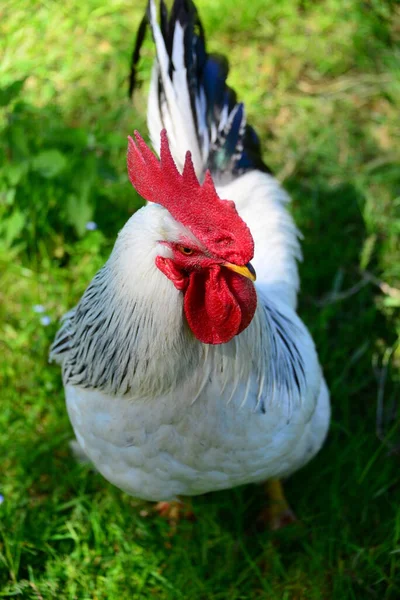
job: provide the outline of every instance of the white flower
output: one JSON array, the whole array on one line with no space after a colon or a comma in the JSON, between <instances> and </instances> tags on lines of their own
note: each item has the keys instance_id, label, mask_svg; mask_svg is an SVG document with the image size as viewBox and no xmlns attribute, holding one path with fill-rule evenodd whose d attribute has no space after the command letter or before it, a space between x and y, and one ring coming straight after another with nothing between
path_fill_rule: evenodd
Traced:
<instances>
[{"instance_id":1,"label":"white flower","mask_svg":"<svg viewBox=\"0 0 400 600\"><path fill-rule=\"evenodd\" d=\"M44 326L48 326L51 322L51 318L49 316L45 315L40 319L41 324Z\"/></svg>"},{"instance_id":2,"label":"white flower","mask_svg":"<svg viewBox=\"0 0 400 600\"><path fill-rule=\"evenodd\" d=\"M45 308L44 306L40 304L37 304L32 307L34 312L40 314L45 312Z\"/></svg>"},{"instance_id":3,"label":"white flower","mask_svg":"<svg viewBox=\"0 0 400 600\"><path fill-rule=\"evenodd\" d=\"M94 221L90 221L86 223L86 230L91 231L92 231L96 230L98 226L97 225Z\"/></svg>"}]
</instances>

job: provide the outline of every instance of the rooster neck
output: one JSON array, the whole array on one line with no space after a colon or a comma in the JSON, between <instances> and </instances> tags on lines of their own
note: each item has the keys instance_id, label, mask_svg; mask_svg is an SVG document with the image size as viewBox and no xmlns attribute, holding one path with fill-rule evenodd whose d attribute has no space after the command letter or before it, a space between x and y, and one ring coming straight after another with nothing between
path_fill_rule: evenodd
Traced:
<instances>
[{"instance_id":1,"label":"rooster neck","mask_svg":"<svg viewBox=\"0 0 400 600\"><path fill-rule=\"evenodd\" d=\"M178 389L183 383L190 402L196 400L211 380L216 381L222 389L229 388L234 394L240 383L252 381L257 385L257 402L273 401L274 394L285 395L292 404L302 397L305 386L305 369L298 342L304 334L295 323L260 295L256 314L247 329L227 343L213 346L200 343L190 330L183 312L183 296L155 265L155 258L162 249L158 243L161 228L168 226L171 233L171 224L163 220L162 208L153 205L138 212L122 231L109 260L94 278L71 317L67 320L53 346L53 357L57 359L57 348L63 347L63 374L65 383L88 388L95 388L112 395L146 398L154 398Z\"/></svg>"},{"instance_id":2,"label":"rooster neck","mask_svg":"<svg viewBox=\"0 0 400 600\"><path fill-rule=\"evenodd\" d=\"M182 230L161 206L151 205L143 208L131 218L120 233L109 260L93 279L71 317L59 332L60 342L55 341L52 352L57 359L57 347L64 343L65 335L69 337L69 350L63 361L64 382L87 388L96 388L112 395L151 397L161 394L179 384L188 369L194 369L199 359L199 351L197 341L191 333L183 317L183 297L157 268L155 262L157 255L168 251L160 242L167 236L177 237L182 234Z\"/></svg>"}]
</instances>

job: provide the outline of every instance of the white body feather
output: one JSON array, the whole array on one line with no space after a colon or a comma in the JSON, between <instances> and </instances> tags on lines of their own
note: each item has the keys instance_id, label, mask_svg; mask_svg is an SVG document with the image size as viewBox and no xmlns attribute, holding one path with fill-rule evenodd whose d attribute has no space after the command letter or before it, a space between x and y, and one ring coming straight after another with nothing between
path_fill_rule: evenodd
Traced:
<instances>
[{"instance_id":1,"label":"white body feather","mask_svg":"<svg viewBox=\"0 0 400 600\"><path fill-rule=\"evenodd\" d=\"M146 206L134 215L121 231L100 283L106 288L98 303L101 311L109 300L119 328L104 351L106 365L88 365L95 355L88 350L84 366L91 369L92 377L101 377L100 371L112 367L121 393L103 385L101 390L92 385L80 385L80 380L71 376L69 342L59 344L52 357L62 363L68 412L80 446L98 469L108 480L132 495L149 500L170 500L178 495L192 495L288 475L302 466L318 452L326 436L330 415L329 396L311 337L295 312L299 282L296 261L300 256L298 233L286 208L288 197L273 177L257 171L251 171L216 189L221 197L235 201L239 213L250 228L255 242L254 266L257 273L258 308L248 328L230 342L219 346L207 346L196 340L185 322L182 305L183 296L155 265L156 255L168 255L169 249L158 242L164 239L173 240L190 234L159 205ZM173 84L167 76L167 62L164 45L153 14L153 26L159 63L153 70L153 86L149 101L148 121L153 145L157 148L162 121L171 123L168 130L172 154L181 167L186 149L191 148L197 172L201 177L208 141L199 149L182 73L185 66L178 61L182 34L176 31L176 68ZM128 340L131 361L123 366L123 355L116 355L125 331L136 331L136 337ZM159 69L162 75L167 99L161 108L153 95ZM67 318L58 338L73 327L73 311ZM82 332L80 344L87 343Z\"/></svg>"}]
</instances>

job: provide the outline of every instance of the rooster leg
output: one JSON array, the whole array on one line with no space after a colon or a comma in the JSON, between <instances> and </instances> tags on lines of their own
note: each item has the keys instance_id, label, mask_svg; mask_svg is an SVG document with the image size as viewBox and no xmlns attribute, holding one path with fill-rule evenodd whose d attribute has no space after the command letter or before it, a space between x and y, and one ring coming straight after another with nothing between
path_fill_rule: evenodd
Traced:
<instances>
[{"instance_id":1,"label":"rooster leg","mask_svg":"<svg viewBox=\"0 0 400 600\"><path fill-rule=\"evenodd\" d=\"M266 525L267 525L270 530L277 530L297 520L285 497L281 480L277 479L273 479L268 481L264 484L267 497L268 497L268 505L262 512L260 516L260 521Z\"/></svg>"},{"instance_id":2,"label":"rooster leg","mask_svg":"<svg viewBox=\"0 0 400 600\"><path fill-rule=\"evenodd\" d=\"M163 501L159 502L155 505L154 510L162 517L168 520L170 524L172 532L174 532L176 528L179 521L183 519L190 520L194 520L194 514L191 507L191 502L187 500L183 501L178 500L169 502Z\"/></svg>"}]
</instances>

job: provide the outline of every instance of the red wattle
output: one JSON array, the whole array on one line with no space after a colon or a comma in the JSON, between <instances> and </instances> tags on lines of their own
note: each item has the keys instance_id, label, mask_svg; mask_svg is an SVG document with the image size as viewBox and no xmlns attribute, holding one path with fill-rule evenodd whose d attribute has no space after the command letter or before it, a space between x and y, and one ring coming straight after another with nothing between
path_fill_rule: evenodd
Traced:
<instances>
[{"instance_id":1,"label":"red wattle","mask_svg":"<svg viewBox=\"0 0 400 600\"><path fill-rule=\"evenodd\" d=\"M189 277L189 283L184 296L184 309L186 318L190 327L197 339L204 343L213 344L226 343L246 328L250 323L256 310L257 298L254 286L251 281L236 273L220 266L214 266L210 268L192 272Z\"/></svg>"},{"instance_id":2,"label":"red wattle","mask_svg":"<svg viewBox=\"0 0 400 600\"><path fill-rule=\"evenodd\" d=\"M182 274L182 272L177 268L172 260L168 258L157 256L155 262L160 271L164 273L172 282L176 288L180 291L184 291L186 289L188 282L188 278Z\"/></svg>"}]
</instances>

